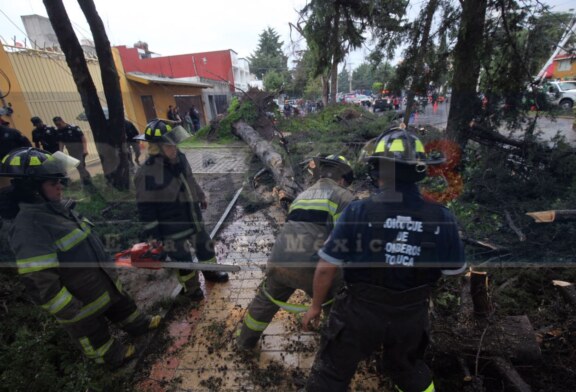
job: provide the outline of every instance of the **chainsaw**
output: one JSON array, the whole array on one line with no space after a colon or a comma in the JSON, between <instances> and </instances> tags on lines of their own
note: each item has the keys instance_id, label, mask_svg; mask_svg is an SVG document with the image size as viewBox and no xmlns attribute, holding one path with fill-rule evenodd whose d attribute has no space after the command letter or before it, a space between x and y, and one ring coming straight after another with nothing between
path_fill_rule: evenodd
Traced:
<instances>
[{"instance_id":1,"label":"chainsaw","mask_svg":"<svg viewBox=\"0 0 576 392\"><path fill-rule=\"evenodd\" d=\"M161 244L153 245L145 242L134 244L131 248L115 254L114 258L114 262L117 267L124 268L141 268L157 270L163 268L168 268L190 270L212 271L233 272L240 271L240 266L228 264L202 263L196 262L174 262L166 261L167 255Z\"/></svg>"}]
</instances>

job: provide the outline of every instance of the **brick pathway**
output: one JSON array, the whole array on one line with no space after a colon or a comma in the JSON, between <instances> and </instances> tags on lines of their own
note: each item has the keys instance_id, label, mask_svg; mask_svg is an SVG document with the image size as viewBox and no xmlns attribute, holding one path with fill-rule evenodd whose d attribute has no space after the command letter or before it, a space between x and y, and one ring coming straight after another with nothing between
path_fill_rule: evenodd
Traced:
<instances>
[{"instance_id":1,"label":"brick pathway","mask_svg":"<svg viewBox=\"0 0 576 392\"><path fill-rule=\"evenodd\" d=\"M264 266L274 241L276 222L282 222L285 214L275 207L248 215L243 215L241 208L237 206L235 219L217 238L217 254L220 262L240 265L244 270L232 275L227 284L208 284L204 286L206 297L199 309L190 310L186 315L168 326L168 332L173 341L168 351L153 366L147 379L141 382L137 389L150 392L171 391L268 391L274 386L278 391L297 391L306 377L312 364L319 340L319 334L301 332L299 317L280 310L264 333L258 348L253 357L246 358L235 350L234 335L263 277L260 267ZM353 384L353 390L379 390L377 376L362 369L357 375ZM310 299L302 292L297 292L289 301L297 303L309 303Z\"/></svg>"}]
</instances>

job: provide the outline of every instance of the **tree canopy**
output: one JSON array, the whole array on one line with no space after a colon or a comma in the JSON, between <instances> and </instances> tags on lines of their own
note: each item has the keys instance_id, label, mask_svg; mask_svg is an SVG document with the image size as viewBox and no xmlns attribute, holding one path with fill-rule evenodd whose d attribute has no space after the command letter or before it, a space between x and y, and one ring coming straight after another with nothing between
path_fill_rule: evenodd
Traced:
<instances>
[{"instance_id":1,"label":"tree canopy","mask_svg":"<svg viewBox=\"0 0 576 392\"><path fill-rule=\"evenodd\" d=\"M268 27L259 36L259 41L258 46L254 53L247 58L250 62L250 69L259 79L263 79L264 75L270 71L274 71L278 73L282 73L286 71L288 58L284 53L282 49L283 43L275 29Z\"/></svg>"}]
</instances>

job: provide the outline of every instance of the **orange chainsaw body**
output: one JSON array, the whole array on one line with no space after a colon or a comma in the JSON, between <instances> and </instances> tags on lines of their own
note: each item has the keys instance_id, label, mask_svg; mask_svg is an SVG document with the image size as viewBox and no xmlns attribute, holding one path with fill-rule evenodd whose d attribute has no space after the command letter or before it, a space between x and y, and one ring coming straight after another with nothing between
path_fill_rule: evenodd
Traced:
<instances>
[{"instance_id":1,"label":"orange chainsaw body","mask_svg":"<svg viewBox=\"0 0 576 392\"><path fill-rule=\"evenodd\" d=\"M152 269L158 269L162 268L162 263L165 259L166 255L163 249L162 245L153 246L145 242L134 244L131 249L120 252L115 255L115 263L117 266L128 267L134 267Z\"/></svg>"}]
</instances>

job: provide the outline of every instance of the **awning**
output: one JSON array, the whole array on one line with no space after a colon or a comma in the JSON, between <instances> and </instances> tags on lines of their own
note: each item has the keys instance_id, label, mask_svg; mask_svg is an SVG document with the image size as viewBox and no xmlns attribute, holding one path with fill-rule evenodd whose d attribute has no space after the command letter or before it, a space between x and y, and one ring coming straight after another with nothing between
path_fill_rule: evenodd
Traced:
<instances>
[{"instance_id":1,"label":"awning","mask_svg":"<svg viewBox=\"0 0 576 392\"><path fill-rule=\"evenodd\" d=\"M174 85L193 87L202 88L212 88L213 86L209 84L195 81L191 78L182 78L176 79L163 77L155 75L138 73L126 73L126 78L131 81L147 85L153 84Z\"/></svg>"}]
</instances>

